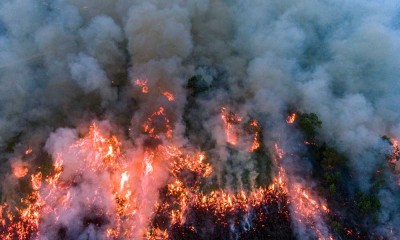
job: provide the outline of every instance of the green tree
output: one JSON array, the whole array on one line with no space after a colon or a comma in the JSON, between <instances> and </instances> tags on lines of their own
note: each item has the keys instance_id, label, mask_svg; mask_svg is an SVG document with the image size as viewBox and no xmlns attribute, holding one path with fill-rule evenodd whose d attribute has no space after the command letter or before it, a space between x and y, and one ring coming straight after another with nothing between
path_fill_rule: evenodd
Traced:
<instances>
[{"instance_id":1,"label":"green tree","mask_svg":"<svg viewBox=\"0 0 400 240\"><path fill-rule=\"evenodd\" d=\"M344 157L339 154L334 148L328 147L323 151L323 157L322 162L321 164L323 169L327 170L332 169L341 165L344 161Z\"/></svg>"},{"instance_id":2,"label":"green tree","mask_svg":"<svg viewBox=\"0 0 400 240\"><path fill-rule=\"evenodd\" d=\"M333 183L329 185L328 192L330 196L334 196L336 193L336 185Z\"/></svg>"},{"instance_id":3,"label":"green tree","mask_svg":"<svg viewBox=\"0 0 400 240\"><path fill-rule=\"evenodd\" d=\"M332 221L331 224L331 228L334 232L338 233L342 230L342 226L340 222L336 221Z\"/></svg>"},{"instance_id":4,"label":"green tree","mask_svg":"<svg viewBox=\"0 0 400 240\"><path fill-rule=\"evenodd\" d=\"M359 192L359 193L356 194L356 198L355 205L359 212L364 215L374 214L378 212L381 206L381 204L377 196L372 194L367 194Z\"/></svg>"},{"instance_id":5,"label":"green tree","mask_svg":"<svg viewBox=\"0 0 400 240\"><path fill-rule=\"evenodd\" d=\"M325 172L323 175L323 179L324 181L327 185L334 184L341 178L341 176L340 172Z\"/></svg>"},{"instance_id":6,"label":"green tree","mask_svg":"<svg viewBox=\"0 0 400 240\"><path fill-rule=\"evenodd\" d=\"M317 128L321 128L322 124L318 117L315 113L301 113L299 117L299 126L304 134L307 141L314 141L317 133Z\"/></svg>"}]
</instances>

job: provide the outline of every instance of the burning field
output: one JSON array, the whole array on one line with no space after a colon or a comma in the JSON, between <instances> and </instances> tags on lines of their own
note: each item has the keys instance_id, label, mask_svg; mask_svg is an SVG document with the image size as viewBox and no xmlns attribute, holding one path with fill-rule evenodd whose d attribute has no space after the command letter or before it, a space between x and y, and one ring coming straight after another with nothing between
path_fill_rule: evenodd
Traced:
<instances>
[{"instance_id":1,"label":"burning field","mask_svg":"<svg viewBox=\"0 0 400 240\"><path fill-rule=\"evenodd\" d=\"M233 239L237 240L254 239L400 239L400 97L400 53L400 7L396 1L327 1L305 0L272 1L174 0L152 1L120 0L110 1L74 0L2 0L0 7L0 239L18 240L31 239L47 240L58 239L90 240L101 239Z\"/></svg>"}]
</instances>

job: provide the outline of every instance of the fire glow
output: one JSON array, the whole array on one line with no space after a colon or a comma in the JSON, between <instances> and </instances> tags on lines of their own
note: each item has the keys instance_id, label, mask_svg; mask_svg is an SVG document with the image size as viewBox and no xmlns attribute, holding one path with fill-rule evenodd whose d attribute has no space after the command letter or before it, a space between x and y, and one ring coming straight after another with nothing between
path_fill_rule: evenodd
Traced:
<instances>
[{"instance_id":1,"label":"fire glow","mask_svg":"<svg viewBox=\"0 0 400 240\"><path fill-rule=\"evenodd\" d=\"M291 113L293 114L289 114L287 117L286 122L289 124L293 124L295 122L296 118L296 113Z\"/></svg>"},{"instance_id":2,"label":"fire glow","mask_svg":"<svg viewBox=\"0 0 400 240\"><path fill-rule=\"evenodd\" d=\"M26 166L22 165L16 165L18 166L14 166L13 171L14 176L17 178L21 178L27 175L29 170L28 169Z\"/></svg>"},{"instance_id":3,"label":"fire glow","mask_svg":"<svg viewBox=\"0 0 400 240\"><path fill-rule=\"evenodd\" d=\"M226 138L228 143L234 145L236 145L238 141L238 135L236 125L240 123L242 121L242 117L234 113L229 111L224 107L222 108L221 109L221 117L223 121L225 126Z\"/></svg>"},{"instance_id":4,"label":"fire glow","mask_svg":"<svg viewBox=\"0 0 400 240\"><path fill-rule=\"evenodd\" d=\"M281 167L279 162L285 157L285 152L275 143L275 148L277 156L274 160L276 166L278 166L278 182L283 189L287 192L291 201L292 211L294 215L294 220L301 224L304 224L313 230L318 239L333 239L332 235L330 234L328 229L321 220L324 218L325 214L328 214L330 211L326 204L323 200L312 195L307 189L301 182L296 182L289 184L289 180L285 170L283 167Z\"/></svg>"},{"instance_id":5,"label":"fire glow","mask_svg":"<svg viewBox=\"0 0 400 240\"><path fill-rule=\"evenodd\" d=\"M398 144L398 140L392 137L393 138L389 138L389 141L391 145L392 149L391 155L390 153L388 156L388 161L390 168L391 166L392 172L396 175L397 181L397 185L400 186L400 160L399 162L400 156L400 149Z\"/></svg>"},{"instance_id":6,"label":"fire glow","mask_svg":"<svg viewBox=\"0 0 400 240\"><path fill-rule=\"evenodd\" d=\"M141 88L141 92L144 93L148 93L149 91L148 85L148 81L147 80L143 80L137 79L134 81L134 84L140 87Z\"/></svg>"},{"instance_id":7,"label":"fire glow","mask_svg":"<svg viewBox=\"0 0 400 240\"><path fill-rule=\"evenodd\" d=\"M152 224L151 221L157 214L164 213L171 225L183 225L186 221L186 215L195 209L205 209L217 216L228 216L240 209L246 215L255 208L275 202L284 202L288 194L296 215L313 229L320 239L327 237L325 230L315 223L325 213L330 213L326 204L316 199L299 183L290 186L285 171L280 162L285 156L284 151L275 143L276 156L275 165L278 170L270 186L256 188L250 191L241 191L234 193L220 189L206 193L200 191L200 181L212 175L213 170L204 153L187 151L169 143L147 148L140 154L133 158L129 157L119 138L104 131L94 122L86 136L77 140L56 156L51 174L45 175L39 171L30 175L32 193L21 199L20 207L12 208L7 203L3 204L1 220L2 231L0 235L2 239L15 239L40 238L40 233L43 226L41 219L52 219L57 226L61 215L71 207L77 199L74 195L74 184L84 173L109 176L107 187L98 183L96 191L86 199L85 203L100 209L98 219L107 218L107 224L102 233L109 239L127 239L144 236L148 239L168 238L168 230ZM143 125L143 130L152 139L160 139L161 132L169 139L172 135L172 128L163 107L161 107L149 116ZM239 132L235 126L243 121L241 117L222 108L222 118L226 128L227 140L231 145L239 142ZM146 191L146 187L155 181L164 181L166 185L166 196L175 200L171 202L165 199L149 202L141 196L141 192ZM249 150L250 153L260 147L260 124L253 119L249 124L253 135ZM65 176L64 169L71 153L85 163L71 176ZM187 171L192 172L197 178L189 184L181 178L181 173ZM162 167L169 169L170 178L159 178L154 174ZM14 175L23 178L28 172L24 167L14 168ZM160 130L153 122L156 117L161 117L164 127ZM102 207L102 201L108 201L111 207ZM225 224L221 217L221 224Z\"/></svg>"},{"instance_id":8,"label":"fire glow","mask_svg":"<svg viewBox=\"0 0 400 240\"><path fill-rule=\"evenodd\" d=\"M169 101L174 101L175 100L175 96L171 93L167 91L165 91L161 93L166 97L166 99Z\"/></svg>"}]
</instances>

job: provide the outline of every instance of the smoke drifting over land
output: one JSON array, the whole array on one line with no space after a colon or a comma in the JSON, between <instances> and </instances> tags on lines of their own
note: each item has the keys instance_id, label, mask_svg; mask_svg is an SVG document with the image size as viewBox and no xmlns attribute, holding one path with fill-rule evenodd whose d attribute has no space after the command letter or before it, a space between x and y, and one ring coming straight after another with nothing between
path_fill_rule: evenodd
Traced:
<instances>
[{"instance_id":1,"label":"smoke drifting over land","mask_svg":"<svg viewBox=\"0 0 400 240\"><path fill-rule=\"evenodd\" d=\"M136 196L137 212L122 228L130 228L138 239L145 235L160 195L159 191L171 182L171 171L161 157L149 154L147 150L163 144L162 157L171 152L170 145L182 150L181 156L204 150L212 170L210 188L216 187L235 193L261 184L256 181L269 181L281 167L285 169L285 177L290 186L288 192L294 234L298 238L327 238L333 234L321 213L314 214L312 218L317 230L308 228L296 211L296 183L309 189L308 193L323 206L327 203L317 192L318 180L312 178L313 158L307 156L307 147L299 144L303 136L300 130L287 123L286 118L289 112L314 112L323 123L315 140L330 145L347 158L347 190L351 199L356 191L377 193L381 206L374 219L357 223L372 236L381 236L391 239L400 238L400 178L387 167L386 157L392 148L381 136L400 139L400 9L398 1L288 0L281 1L163 0L136 1L132 0L30 0L3 0L0 4L0 169L3 184L1 190L2 203L17 204L24 190L19 179L50 167L61 159L63 168L60 180L74 183L73 191L64 189L45 201L62 217L44 213L39 225L41 236L53 239L60 235L52 224L56 221L63 229L65 239L103 239L107 226L117 224L115 219L87 219L88 211L107 211L113 208L115 190L108 184L119 180L107 171L91 171L101 160L94 149L105 143L119 146L115 159L130 159L126 165L117 165L131 174L127 182ZM277 143L286 152L279 163L271 162L270 172L266 163L254 161L251 149L253 138L262 141L262 146L272 153ZM120 140L94 140L92 121L106 138L115 135ZM378 167L385 178L377 191L372 181ZM68 194L69 210L57 206L61 197ZM43 195L50 196L51 187L38 187ZM225 238L234 239L241 235L237 233ZM230 124L244 127L228 129ZM143 163L145 174L138 169ZM400 164L396 162L396 169L400 172Z\"/></svg>"}]
</instances>

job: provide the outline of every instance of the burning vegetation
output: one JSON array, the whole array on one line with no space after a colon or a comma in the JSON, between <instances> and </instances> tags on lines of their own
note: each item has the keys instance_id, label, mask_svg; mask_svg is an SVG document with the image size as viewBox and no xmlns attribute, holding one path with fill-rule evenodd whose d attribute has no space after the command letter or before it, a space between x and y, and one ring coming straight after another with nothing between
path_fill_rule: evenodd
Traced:
<instances>
[{"instance_id":1,"label":"burning vegetation","mask_svg":"<svg viewBox=\"0 0 400 240\"><path fill-rule=\"evenodd\" d=\"M130 152L130 144L126 143L123 136L114 135L107 123L93 122L85 134L73 136L68 144L56 147L47 142L46 147L51 154L53 162L50 170L44 171L40 167L33 169L26 163L17 160L13 167L13 174L27 190L20 200L12 202L3 202L1 208L0 235L2 239L40 239L43 232L55 239L75 239L84 233L106 239L130 239L135 238L158 239L292 239L296 237L291 227L298 225L310 236L317 239L364 239L366 232L361 223L352 221L348 214L342 215L343 209L367 221L372 221L381 204L372 191L368 194L360 192L353 197L344 186L343 175L348 174L345 157L326 145L318 142L316 136L322 123L315 114L293 113L287 116L286 122L304 133L304 145L311 157L315 159L314 175L320 182L318 188L312 188L302 179L297 179L291 176L293 170L287 167L287 162L298 157L288 153L275 142L270 148L265 145L262 126L256 119L234 113L226 106L220 107L220 117L225 136L226 149L247 153L261 171L253 178L248 175L236 180L236 188L224 187L225 182L218 183L218 175L215 171L209 154L184 145L174 144L174 128L163 105L144 119L141 126L143 137L140 141L141 145L134 153ZM388 163L395 174L399 152L396 139L385 138L393 148L393 152L387 155ZM72 230L65 226L65 214L78 221ZM68 213L76 204L83 205L83 213ZM134 82L142 88L142 94L148 94L146 82ZM159 92L170 101L174 101L173 95L167 92ZM188 107L196 101L195 95L189 97ZM82 193L82 188L91 188L91 194ZM192 92L200 91L198 87L189 85ZM30 147L24 155L35 154ZM154 188L156 193L151 195L149 188ZM206 151L207 145L200 144ZM189 140L191 132L187 129Z\"/></svg>"},{"instance_id":2,"label":"burning vegetation","mask_svg":"<svg viewBox=\"0 0 400 240\"><path fill-rule=\"evenodd\" d=\"M396 104L400 98L398 81L400 54L398 3L394 0L379 4L374 1L308 1L225 1L221 0L153 1L119 0L114 1L74 0L42 1L1 0L0 8L0 239L76 240L119 239L205 239L225 240L288 239L349 240L360 239L383 240L400 239L400 111Z\"/></svg>"}]
</instances>

